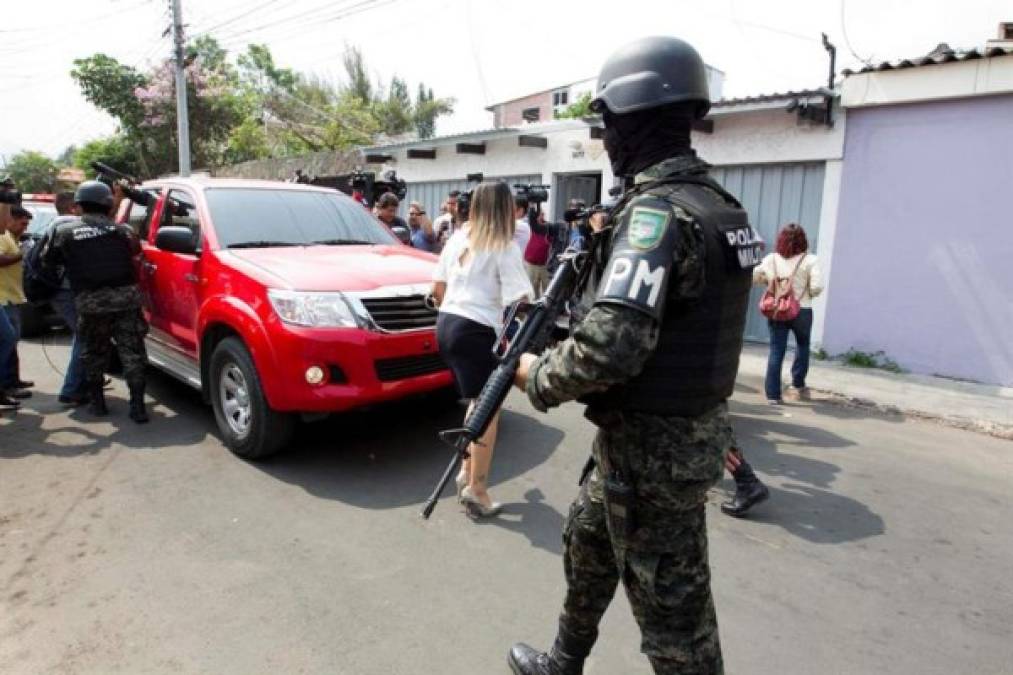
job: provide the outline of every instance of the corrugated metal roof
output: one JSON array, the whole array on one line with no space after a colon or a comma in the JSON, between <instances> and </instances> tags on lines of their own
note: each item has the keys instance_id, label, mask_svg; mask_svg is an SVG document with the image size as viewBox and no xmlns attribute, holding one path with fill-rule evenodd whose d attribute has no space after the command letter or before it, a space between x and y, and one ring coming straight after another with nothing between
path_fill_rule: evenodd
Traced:
<instances>
[{"instance_id":1,"label":"corrugated metal roof","mask_svg":"<svg viewBox=\"0 0 1013 675\"><path fill-rule=\"evenodd\" d=\"M976 49L966 50L953 50L944 44L940 45L928 55L912 59L905 59L893 62L882 62L876 65L868 65L857 71L847 69L843 71L844 77L871 72L881 72L891 70L936 65L953 62L965 61L1002 56L1013 54L1013 49L996 47L980 50Z\"/></svg>"},{"instance_id":2,"label":"corrugated metal roof","mask_svg":"<svg viewBox=\"0 0 1013 675\"><path fill-rule=\"evenodd\" d=\"M807 98L826 95L829 91L823 87L818 89L809 89L766 94L761 94L752 96L733 98L724 98L712 103L711 107L716 108L757 103L761 103L798 98Z\"/></svg>"},{"instance_id":3,"label":"corrugated metal roof","mask_svg":"<svg viewBox=\"0 0 1013 675\"><path fill-rule=\"evenodd\" d=\"M536 135L587 126L585 121L567 119L528 124L518 127L504 127L473 131L424 139L416 139L398 143L379 145L361 149L363 153L370 153L414 147L430 147L472 141L483 141L505 137L523 135Z\"/></svg>"}]
</instances>

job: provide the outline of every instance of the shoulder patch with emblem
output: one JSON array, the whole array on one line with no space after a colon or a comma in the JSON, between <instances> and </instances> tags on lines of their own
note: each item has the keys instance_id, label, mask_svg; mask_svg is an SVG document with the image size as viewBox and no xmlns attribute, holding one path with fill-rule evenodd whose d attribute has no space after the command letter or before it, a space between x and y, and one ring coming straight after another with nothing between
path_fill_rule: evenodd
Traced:
<instances>
[{"instance_id":1,"label":"shoulder patch with emblem","mask_svg":"<svg viewBox=\"0 0 1013 675\"><path fill-rule=\"evenodd\" d=\"M627 235L630 246L637 250L648 251L658 246L663 239L669 222L671 218L671 211L652 208L644 206L634 206L631 212Z\"/></svg>"}]
</instances>

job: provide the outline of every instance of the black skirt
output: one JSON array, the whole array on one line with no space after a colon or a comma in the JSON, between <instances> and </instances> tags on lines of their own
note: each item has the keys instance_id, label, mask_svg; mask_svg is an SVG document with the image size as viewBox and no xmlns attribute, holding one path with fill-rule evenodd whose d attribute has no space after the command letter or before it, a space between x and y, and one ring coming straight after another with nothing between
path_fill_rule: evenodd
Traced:
<instances>
[{"instance_id":1,"label":"black skirt","mask_svg":"<svg viewBox=\"0 0 1013 675\"><path fill-rule=\"evenodd\" d=\"M440 353L453 372L458 390L463 398L475 399L498 364L492 352L496 339L496 331L485 325L454 314L442 312L438 315L437 326L437 340Z\"/></svg>"}]
</instances>

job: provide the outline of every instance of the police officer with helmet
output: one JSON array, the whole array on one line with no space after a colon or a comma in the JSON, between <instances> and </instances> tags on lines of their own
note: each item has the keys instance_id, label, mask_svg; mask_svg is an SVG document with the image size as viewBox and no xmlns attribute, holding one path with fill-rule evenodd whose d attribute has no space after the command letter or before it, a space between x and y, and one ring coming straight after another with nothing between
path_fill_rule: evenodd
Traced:
<instances>
[{"instance_id":1,"label":"police officer with helmet","mask_svg":"<svg viewBox=\"0 0 1013 675\"><path fill-rule=\"evenodd\" d=\"M82 358L90 409L93 414L103 416L108 414L103 388L104 370L110 355L111 341L115 341L130 394L129 417L138 424L148 422L144 399L146 357L144 343L147 325L141 312L141 294L137 284L134 257L140 253L140 243L131 229L110 219L116 201L110 187L100 181L86 181L79 186L75 194L75 203L80 207L81 217L57 226L42 257L45 267L63 266L73 294L78 318L78 335L82 342Z\"/></svg>"},{"instance_id":2,"label":"police officer with helmet","mask_svg":"<svg viewBox=\"0 0 1013 675\"><path fill-rule=\"evenodd\" d=\"M602 68L593 107L605 118L604 142L615 174L626 179L629 187L602 231L593 237L590 278L580 297L583 318L567 339L539 357L524 355L516 380L539 411L576 399L587 404L586 417L599 428L592 449L594 469L583 482L564 526L566 594L555 641L547 653L516 643L507 657L513 672L522 675L578 675L597 637L599 623L621 580L642 633L641 647L656 673L687 675L724 672L710 585L705 514L706 492L721 479L725 450L735 444L725 401L732 393L740 354L753 268L762 246L739 202L708 176L708 166L690 147L692 123L707 114L710 104L704 62L690 44L674 38L650 37L630 43L611 55Z\"/></svg>"}]
</instances>

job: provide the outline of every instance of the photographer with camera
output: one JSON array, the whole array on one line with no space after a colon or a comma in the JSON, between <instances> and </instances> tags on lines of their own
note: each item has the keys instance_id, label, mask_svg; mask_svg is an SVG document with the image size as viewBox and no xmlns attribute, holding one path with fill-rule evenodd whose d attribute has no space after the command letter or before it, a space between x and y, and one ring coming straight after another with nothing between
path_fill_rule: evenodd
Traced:
<instances>
[{"instance_id":1,"label":"photographer with camera","mask_svg":"<svg viewBox=\"0 0 1013 675\"><path fill-rule=\"evenodd\" d=\"M531 231L531 234L523 254L526 272L535 292L535 297L541 296L549 283L549 271L547 265L552 254L554 239L557 235L557 226L546 222L540 204L548 199L548 186L540 185L514 185L518 190L514 200L523 201L528 205L526 219Z\"/></svg>"},{"instance_id":2,"label":"photographer with camera","mask_svg":"<svg viewBox=\"0 0 1013 675\"><path fill-rule=\"evenodd\" d=\"M409 207L408 220L408 224L411 229L411 236L410 240L413 247L428 252L433 252L435 247L436 241L432 222L428 218L424 209L420 202L412 201Z\"/></svg>"},{"instance_id":3,"label":"photographer with camera","mask_svg":"<svg viewBox=\"0 0 1013 675\"><path fill-rule=\"evenodd\" d=\"M433 224L436 240L436 252L439 253L443 248L451 237L461 224L458 219L457 205L457 201L461 194L460 190L451 190L448 195L443 205L444 213L437 218Z\"/></svg>"},{"instance_id":4,"label":"photographer with camera","mask_svg":"<svg viewBox=\"0 0 1013 675\"><path fill-rule=\"evenodd\" d=\"M378 219L390 228L402 243L409 245L411 244L411 231L407 223L401 218L397 216L397 212L400 202L397 196L391 192L386 192L377 201L375 214Z\"/></svg>"}]
</instances>

